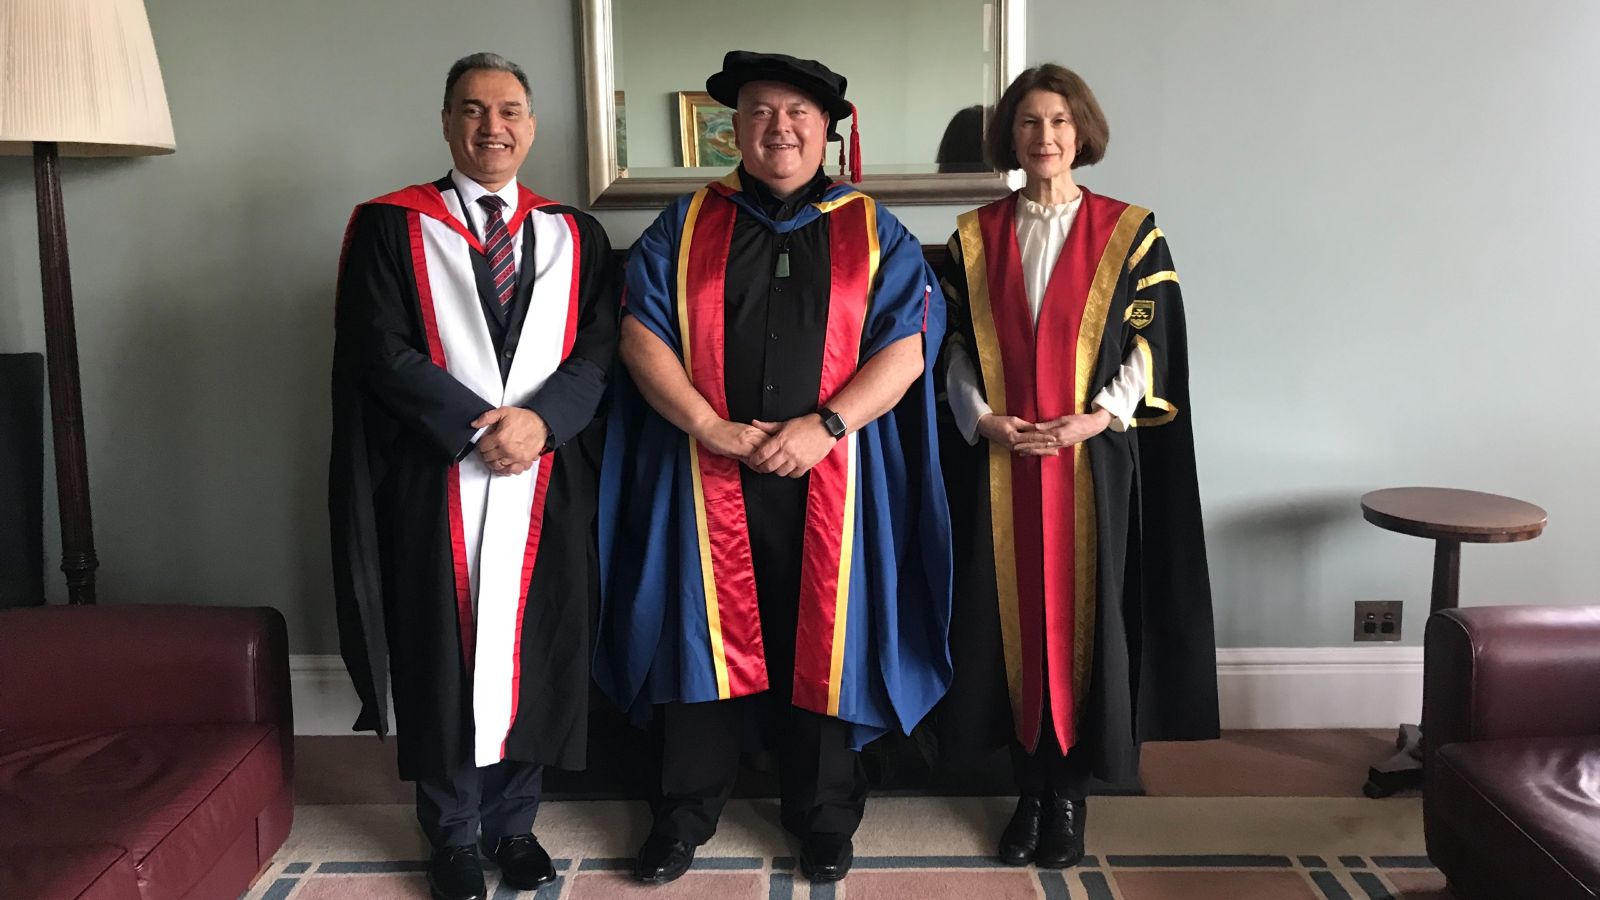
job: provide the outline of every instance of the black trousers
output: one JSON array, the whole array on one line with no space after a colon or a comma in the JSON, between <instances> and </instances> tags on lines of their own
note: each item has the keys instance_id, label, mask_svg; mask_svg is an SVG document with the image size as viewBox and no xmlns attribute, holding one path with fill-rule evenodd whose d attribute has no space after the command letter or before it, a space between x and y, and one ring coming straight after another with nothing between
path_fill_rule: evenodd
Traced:
<instances>
[{"instance_id":1,"label":"black trousers","mask_svg":"<svg viewBox=\"0 0 1600 900\"><path fill-rule=\"evenodd\" d=\"M1013 737L1010 744L1013 773L1021 796L1043 796L1052 795L1080 800L1085 799L1091 767L1087 760L1087 754L1075 748L1066 752L1061 749L1053 728L1049 695L1047 689L1042 703L1040 738L1034 752L1030 753Z\"/></svg>"},{"instance_id":2,"label":"black trousers","mask_svg":"<svg viewBox=\"0 0 1600 900\"><path fill-rule=\"evenodd\" d=\"M674 703L657 706L655 725L661 761L657 795L654 799L654 832L697 846L713 837L722 810L736 782L741 751L751 746L753 732L778 731L777 740L766 743L774 748L780 787L780 819L785 829L801 837L812 834L852 835L861 822L868 786L858 753L849 746L849 725L838 719L777 703L768 693L726 701L687 704Z\"/></svg>"},{"instance_id":3,"label":"black trousers","mask_svg":"<svg viewBox=\"0 0 1600 900\"><path fill-rule=\"evenodd\" d=\"M476 844L480 830L484 842L491 847L501 838L531 832L541 797L542 765L506 760L494 765L480 768L469 762L449 777L420 779L416 782L417 814L423 831L434 848Z\"/></svg>"},{"instance_id":4,"label":"black trousers","mask_svg":"<svg viewBox=\"0 0 1600 900\"><path fill-rule=\"evenodd\" d=\"M778 762L783 827L795 834L854 834L864 812L867 784L858 753L850 747L849 726L843 720L795 708L791 703L807 478L792 479L741 470L769 685L765 693L726 701L658 705L654 725L660 764L653 831L698 846L713 836L720 813L736 781L741 750L771 748Z\"/></svg>"}]
</instances>

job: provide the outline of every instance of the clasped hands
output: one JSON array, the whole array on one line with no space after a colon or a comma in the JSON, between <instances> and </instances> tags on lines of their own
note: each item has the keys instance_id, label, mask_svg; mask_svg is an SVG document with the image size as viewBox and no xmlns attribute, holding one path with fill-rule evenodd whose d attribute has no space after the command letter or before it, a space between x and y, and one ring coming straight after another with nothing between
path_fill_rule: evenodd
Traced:
<instances>
[{"instance_id":1,"label":"clasped hands","mask_svg":"<svg viewBox=\"0 0 1600 900\"><path fill-rule=\"evenodd\" d=\"M545 450L549 434L548 426L538 414L522 407L508 406L487 411L471 423L471 428L489 428L477 442L477 452L494 475L517 475L527 471Z\"/></svg>"},{"instance_id":2,"label":"clasped hands","mask_svg":"<svg viewBox=\"0 0 1600 900\"><path fill-rule=\"evenodd\" d=\"M758 472L796 478L804 474L824 458L837 441L823 424L820 416L812 413L782 422L766 422L757 420L747 425L718 418L696 430L696 439L712 453L738 460Z\"/></svg>"},{"instance_id":3,"label":"clasped hands","mask_svg":"<svg viewBox=\"0 0 1600 900\"><path fill-rule=\"evenodd\" d=\"M1015 454L1025 456L1057 456L1061 450L1100 434L1110 425L1111 414L1102 408L1089 413L1069 415L1036 423L1012 416L1002 416L990 413L982 416L977 423L978 434L990 441L1008 448Z\"/></svg>"}]
</instances>

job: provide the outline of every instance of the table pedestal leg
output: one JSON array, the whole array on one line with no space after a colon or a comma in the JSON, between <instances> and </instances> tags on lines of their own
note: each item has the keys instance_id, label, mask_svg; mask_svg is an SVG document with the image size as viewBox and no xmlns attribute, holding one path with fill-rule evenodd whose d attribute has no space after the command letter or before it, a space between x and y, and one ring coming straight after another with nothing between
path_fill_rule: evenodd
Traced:
<instances>
[{"instance_id":1,"label":"table pedestal leg","mask_svg":"<svg viewBox=\"0 0 1600 900\"><path fill-rule=\"evenodd\" d=\"M1395 744L1398 751L1393 755L1369 768L1369 777L1363 788L1364 795L1370 798L1386 797L1403 790L1420 788L1422 784L1422 734L1418 725L1400 725Z\"/></svg>"},{"instance_id":2,"label":"table pedestal leg","mask_svg":"<svg viewBox=\"0 0 1600 900\"><path fill-rule=\"evenodd\" d=\"M1369 768L1369 779L1363 787L1363 793L1370 798L1386 797L1403 790L1421 788L1423 782L1422 753L1422 733L1417 725L1401 725L1396 740L1397 753ZM1436 542L1430 612L1453 608L1458 605L1459 589L1460 541L1440 539Z\"/></svg>"},{"instance_id":3,"label":"table pedestal leg","mask_svg":"<svg viewBox=\"0 0 1600 900\"><path fill-rule=\"evenodd\" d=\"M1433 574L1431 604L1430 612L1435 613L1443 609L1457 608L1459 592L1460 541L1439 539L1436 544Z\"/></svg>"}]
</instances>

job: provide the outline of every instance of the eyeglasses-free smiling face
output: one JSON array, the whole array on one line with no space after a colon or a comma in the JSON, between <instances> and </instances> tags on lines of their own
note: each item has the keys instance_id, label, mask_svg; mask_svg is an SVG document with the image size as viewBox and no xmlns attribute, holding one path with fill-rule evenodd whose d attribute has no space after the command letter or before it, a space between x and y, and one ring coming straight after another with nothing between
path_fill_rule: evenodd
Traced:
<instances>
[{"instance_id":1,"label":"eyeglasses-free smiling face","mask_svg":"<svg viewBox=\"0 0 1600 900\"><path fill-rule=\"evenodd\" d=\"M498 190L513 179L526 158L534 139L536 118L528 107L528 96L519 80L509 72L485 69L467 71L455 84L448 108L441 113L444 136L451 151L455 169L492 191Z\"/></svg>"},{"instance_id":2,"label":"eyeglasses-free smiling face","mask_svg":"<svg viewBox=\"0 0 1600 900\"><path fill-rule=\"evenodd\" d=\"M741 88L733 121L736 141L746 170L781 196L791 194L808 182L821 166L827 145L828 117L817 102L803 91L784 83L756 81Z\"/></svg>"},{"instance_id":3,"label":"eyeglasses-free smiling face","mask_svg":"<svg viewBox=\"0 0 1600 900\"><path fill-rule=\"evenodd\" d=\"M1012 139L1016 154L1023 170L1031 180L1047 181L1070 171L1077 152L1077 133L1067 98L1053 91L1036 89L1028 92L1018 105L1012 125Z\"/></svg>"}]
</instances>

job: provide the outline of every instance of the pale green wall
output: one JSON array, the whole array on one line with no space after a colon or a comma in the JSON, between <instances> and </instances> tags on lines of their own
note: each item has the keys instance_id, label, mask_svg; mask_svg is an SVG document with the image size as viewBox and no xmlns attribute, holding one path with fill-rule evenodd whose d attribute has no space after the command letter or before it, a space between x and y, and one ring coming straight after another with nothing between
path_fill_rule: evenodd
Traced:
<instances>
[{"instance_id":1,"label":"pale green wall","mask_svg":"<svg viewBox=\"0 0 1600 900\"><path fill-rule=\"evenodd\" d=\"M1584 0L1476 3L1469 17L1448 2L1035 2L1028 56L1073 64L1097 89L1113 127L1109 158L1080 176L1090 187L1156 208L1182 271L1192 331L1196 423L1222 646L1335 646L1347 641L1350 601L1381 596L1408 600L1408 639L1419 639L1431 548L1360 522L1356 500L1367 488L1408 483L1456 484L1524 496L1550 509L1550 533L1529 545L1466 548L1462 581L1465 602L1592 601L1600 570L1596 474L1600 432L1579 373L1600 323L1596 304L1600 126L1586 110L1600 91L1600 8ZM287 611L296 653L334 650L323 495L331 283L344 222L354 202L447 169L436 117L443 71L457 55L486 47L518 58L533 76L541 131L524 179L553 197L580 198L584 183L574 6L555 0L473 3L147 0L178 136L174 157L66 164L66 179L102 590L105 602L269 603ZM0 351L43 349L30 165L25 159L0 159ZM943 241L958 210L926 206L899 211L923 240ZM619 246L637 237L650 213L601 213ZM59 539L48 521L52 570Z\"/></svg>"},{"instance_id":2,"label":"pale green wall","mask_svg":"<svg viewBox=\"0 0 1600 900\"><path fill-rule=\"evenodd\" d=\"M1112 126L1107 162L1082 174L1084 183L1154 208L1176 254L1190 317L1201 469L1221 641L1233 645L1337 644L1348 639L1351 601L1370 598L1407 600L1406 637L1420 642L1431 569L1432 543L1379 530L1359 518L1358 495L1371 488L1418 483L1468 487L1535 500L1551 514L1548 533L1532 543L1463 548L1462 602L1600 602L1600 512L1600 421L1589 411L1582 371L1600 328L1600 307L1590 298L1599 279L1600 123L1588 111L1600 90L1600 6L1590 2L1488 3L1244 0L1205 3L1097 1L1054 6L1033 16L1033 33L1061 37L1030 43L1030 57L1068 60L1097 88Z\"/></svg>"}]
</instances>

